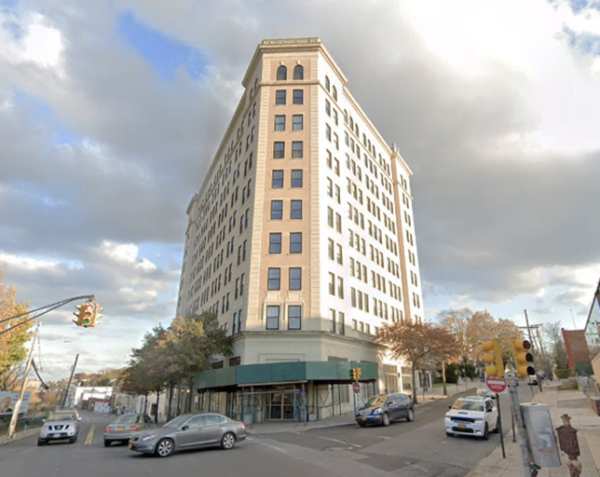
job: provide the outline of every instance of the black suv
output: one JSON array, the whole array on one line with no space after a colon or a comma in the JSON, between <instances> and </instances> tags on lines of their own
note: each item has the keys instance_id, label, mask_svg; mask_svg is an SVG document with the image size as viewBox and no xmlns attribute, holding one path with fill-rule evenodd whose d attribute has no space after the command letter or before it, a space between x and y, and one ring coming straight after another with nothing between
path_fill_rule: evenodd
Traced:
<instances>
[{"instance_id":1,"label":"black suv","mask_svg":"<svg viewBox=\"0 0 600 477\"><path fill-rule=\"evenodd\" d=\"M383 394L373 397L367 402L365 406L358 410L356 417L357 423L362 427L372 424L382 424L387 427L393 420L405 418L409 422L414 420L414 410L412 400L408 395L401 393L393 393L389 394Z\"/></svg>"}]
</instances>

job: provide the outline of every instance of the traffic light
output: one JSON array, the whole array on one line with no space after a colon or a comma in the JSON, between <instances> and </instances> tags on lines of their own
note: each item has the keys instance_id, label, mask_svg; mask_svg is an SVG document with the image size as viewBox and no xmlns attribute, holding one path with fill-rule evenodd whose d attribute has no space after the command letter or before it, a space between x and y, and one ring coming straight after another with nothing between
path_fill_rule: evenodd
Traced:
<instances>
[{"instance_id":1,"label":"traffic light","mask_svg":"<svg viewBox=\"0 0 600 477\"><path fill-rule=\"evenodd\" d=\"M354 381L358 381L360 378L361 373L361 369L359 368L352 368L351 373L352 371L352 377Z\"/></svg>"},{"instance_id":2,"label":"traffic light","mask_svg":"<svg viewBox=\"0 0 600 477\"><path fill-rule=\"evenodd\" d=\"M489 376L493 376L504 377L504 365L502 357L502 352L499 339L495 339L490 341L484 342L482 344L483 352L484 350L483 360L486 365L486 374Z\"/></svg>"},{"instance_id":3,"label":"traffic light","mask_svg":"<svg viewBox=\"0 0 600 477\"><path fill-rule=\"evenodd\" d=\"M515 361L515 365L517 376L521 378L536 374L533 362L535 357L527 350L531 350L531 343L526 340L513 340L513 354Z\"/></svg>"},{"instance_id":4,"label":"traffic light","mask_svg":"<svg viewBox=\"0 0 600 477\"><path fill-rule=\"evenodd\" d=\"M94 322L95 314L97 314L96 307L97 305L91 302L87 302L81 305L76 305L76 308L80 311L77 313L73 313L78 319L72 321L78 326L86 327L94 326Z\"/></svg>"},{"instance_id":5,"label":"traffic light","mask_svg":"<svg viewBox=\"0 0 600 477\"><path fill-rule=\"evenodd\" d=\"M103 310L98 303L94 303L94 308L92 313L90 327L94 327L98 325L100 323L96 322L102 317L98 314Z\"/></svg>"}]
</instances>

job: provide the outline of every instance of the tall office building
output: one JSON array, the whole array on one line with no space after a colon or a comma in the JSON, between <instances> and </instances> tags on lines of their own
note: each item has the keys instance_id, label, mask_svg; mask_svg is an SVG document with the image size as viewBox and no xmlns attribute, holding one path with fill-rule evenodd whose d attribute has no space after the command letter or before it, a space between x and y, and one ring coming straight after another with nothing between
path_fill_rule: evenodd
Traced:
<instances>
[{"instance_id":1,"label":"tall office building","mask_svg":"<svg viewBox=\"0 0 600 477\"><path fill-rule=\"evenodd\" d=\"M395 146L388 145L347 89L345 75L318 38L264 40L255 51L243 81L244 92L198 193L192 199L187 210L189 218L177 310L179 315L215 312L223 329L232 336L233 356L217 360L213 370L198 374L196 386L201 395L198 406L240 417L243 408L253 410L254 419L318 418L351 409L350 369L361 368L362 397L384 391L410 390L413 385L410 369L391 359L372 339L381 324L422 319L423 312L409 179L412 173Z\"/></svg>"}]
</instances>

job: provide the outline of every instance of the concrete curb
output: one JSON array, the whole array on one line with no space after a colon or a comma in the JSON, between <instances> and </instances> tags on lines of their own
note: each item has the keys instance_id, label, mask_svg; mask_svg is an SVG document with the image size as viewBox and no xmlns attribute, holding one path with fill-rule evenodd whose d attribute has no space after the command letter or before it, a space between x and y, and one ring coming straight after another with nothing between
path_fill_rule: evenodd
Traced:
<instances>
[{"instance_id":1,"label":"concrete curb","mask_svg":"<svg viewBox=\"0 0 600 477\"><path fill-rule=\"evenodd\" d=\"M39 434L40 430L40 426L36 428L33 428L17 432L12 440L5 435L0 436L0 446L7 445L26 438Z\"/></svg>"}]
</instances>

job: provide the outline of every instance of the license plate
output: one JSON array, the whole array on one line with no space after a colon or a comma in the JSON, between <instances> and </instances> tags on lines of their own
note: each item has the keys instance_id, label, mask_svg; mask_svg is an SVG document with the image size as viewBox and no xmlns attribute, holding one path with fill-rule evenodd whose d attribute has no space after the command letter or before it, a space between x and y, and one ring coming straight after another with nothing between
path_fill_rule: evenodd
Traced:
<instances>
[{"instance_id":1,"label":"license plate","mask_svg":"<svg viewBox=\"0 0 600 477\"><path fill-rule=\"evenodd\" d=\"M366 417L362 417L361 419L362 421L366 421L367 420Z\"/></svg>"},{"instance_id":2,"label":"license plate","mask_svg":"<svg viewBox=\"0 0 600 477\"><path fill-rule=\"evenodd\" d=\"M116 430L118 432L124 432L125 430L125 428L123 427L117 427Z\"/></svg>"},{"instance_id":3,"label":"license plate","mask_svg":"<svg viewBox=\"0 0 600 477\"><path fill-rule=\"evenodd\" d=\"M466 428L466 426L464 425L459 425L458 428L462 430L465 430Z\"/></svg>"},{"instance_id":4,"label":"license plate","mask_svg":"<svg viewBox=\"0 0 600 477\"><path fill-rule=\"evenodd\" d=\"M133 444L131 443L128 444L129 449L133 449Z\"/></svg>"}]
</instances>

